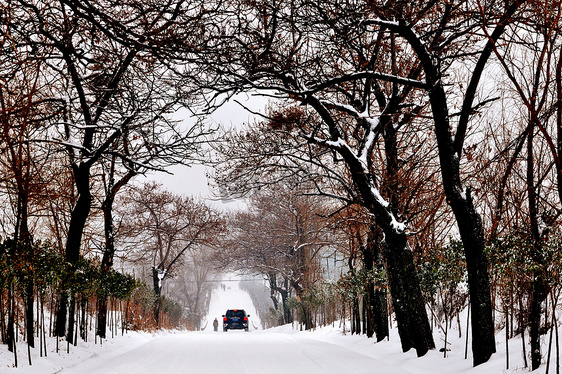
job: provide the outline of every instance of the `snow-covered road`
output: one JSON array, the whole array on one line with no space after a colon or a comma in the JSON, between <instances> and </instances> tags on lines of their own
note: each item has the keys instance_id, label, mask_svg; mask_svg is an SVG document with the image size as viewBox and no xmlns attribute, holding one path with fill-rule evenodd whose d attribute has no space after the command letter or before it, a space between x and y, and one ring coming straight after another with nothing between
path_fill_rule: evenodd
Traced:
<instances>
[{"instance_id":1,"label":"snow-covered road","mask_svg":"<svg viewBox=\"0 0 562 374\"><path fill-rule=\"evenodd\" d=\"M222 332L222 322L219 327L219 332L213 332L212 322L216 317L221 321L221 316L230 308L246 309L253 326L257 327L261 324L249 295L240 289L238 281L232 281L213 291L209 307L209 314L204 323L206 330L198 332L179 332L167 335L159 335L132 350L110 357L103 355L85 360L58 372L58 374L162 374L166 373L215 374L231 373L246 374L304 373L308 374L377 373L393 374L406 372L402 370L393 369L376 359L351 350L343 346L309 338L305 335L288 333L284 330L256 330L252 327L251 332L237 331Z\"/></svg>"},{"instance_id":2,"label":"snow-covered road","mask_svg":"<svg viewBox=\"0 0 562 374\"><path fill-rule=\"evenodd\" d=\"M109 360L100 357L91 359L59 372L61 374L119 374L128 373L132 374L177 373L205 374L224 373L249 374L302 373L310 374L375 373L406 373L403 371L390 368L382 362L340 346L307 338L303 336L261 331L248 333L235 331L226 332L188 332L158 337L139 347Z\"/></svg>"},{"instance_id":3,"label":"snow-covered road","mask_svg":"<svg viewBox=\"0 0 562 374\"><path fill-rule=\"evenodd\" d=\"M322 327L314 331L299 331L299 325L289 325L263 330L251 299L235 279L225 279L223 287L217 288L211 296L208 316L203 321L204 331L191 332L183 331L133 332L104 341L103 345L91 341L87 342L80 341L77 347L70 347L70 354L63 348L57 353L51 340L48 346L49 357L38 357L37 348L33 352L33 366L28 366L25 345L19 344L20 365L13 368L13 354L0 346L0 373L5 374L170 374L244 374L248 373L271 374L277 373L312 374L382 373L387 374L447 374L454 373L487 374L505 372L506 355L502 352L504 338L499 337L497 346L499 353L494 356L490 363L473 368L470 359L464 359L465 336L456 338L449 343L451 348L445 360L441 352L435 349L422 358L417 358L414 352L402 353L396 329L391 330L391 338L377 344L364 336L345 334L340 323ZM252 328L250 332L238 331L221 332L222 323L217 333L213 331L212 322L216 317L219 321L228 308L245 309L250 316ZM510 374L523 370L521 356L514 354L510 359ZM520 340L510 339L510 351L516 353L521 344ZM435 336L437 343L441 337L437 332Z\"/></svg>"}]
</instances>

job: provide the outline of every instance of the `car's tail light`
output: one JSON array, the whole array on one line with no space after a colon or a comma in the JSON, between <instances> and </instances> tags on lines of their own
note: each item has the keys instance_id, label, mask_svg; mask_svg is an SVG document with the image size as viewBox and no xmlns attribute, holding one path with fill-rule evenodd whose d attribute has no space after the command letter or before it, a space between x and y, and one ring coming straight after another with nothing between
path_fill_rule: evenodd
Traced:
<instances>
[{"instance_id":1,"label":"car's tail light","mask_svg":"<svg viewBox=\"0 0 562 374\"><path fill-rule=\"evenodd\" d=\"M244 321L247 321L249 319L246 317L244 317Z\"/></svg>"},{"instance_id":2,"label":"car's tail light","mask_svg":"<svg viewBox=\"0 0 562 374\"><path fill-rule=\"evenodd\" d=\"M223 321L226 322L227 322L227 317L224 317Z\"/></svg>"}]
</instances>

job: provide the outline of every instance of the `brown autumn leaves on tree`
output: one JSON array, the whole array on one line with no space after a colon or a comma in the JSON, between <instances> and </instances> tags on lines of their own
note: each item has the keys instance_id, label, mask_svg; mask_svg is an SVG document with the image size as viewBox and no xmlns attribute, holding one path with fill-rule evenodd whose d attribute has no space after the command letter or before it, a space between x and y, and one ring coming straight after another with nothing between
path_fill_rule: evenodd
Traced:
<instances>
[{"instance_id":1,"label":"brown autumn leaves on tree","mask_svg":"<svg viewBox=\"0 0 562 374\"><path fill-rule=\"evenodd\" d=\"M170 116L180 107L206 112L239 93L261 94L275 100L264 122L216 146L225 161L218 185L229 195L291 179L313 187L306 192L325 196L334 210L357 207L372 219L362 219L357 242L368 247L368 237L380 244L403 349L415 348L420 356L434 347L416 268L426 255L444 248L450 236L461 238L467 263L475 366L488 360L495 350L491 291L485 249L513 234L531 242L529 256L537 266L523 295L528 296L533 369L540 365L542 355L539 349L541 304L555 287L546 277L544 253L560 219L561 129L560 3L533 1L482 2L478 1L366 1L313 3L306 1L185 2L131 2L119 8L106 1L18 1L2 2L2 54L1 85L3 161L6 198L13 208L6 234L22 239L51 234L72 264L91 249L87 225L98 206L104 214L102 270L110 268L117 249L112 206L119 191L136 175L199 159L198 150L209 130L200 125L180 129ZM61 295L56 334L72 339L72 309L75 301L70 293ZM29 228L27 218L46 211L49 230ZM59 194L67 199L33 200L52 190L55 182L63 187ZM47 156L56 153L62 161L54 166ZM489 88L491 74L496 78L494 90ZM164 258L153 263L157 270ZM366 256L369 267L376 262Z\"/></svg>"},{"instance_id":2,"label":"brown autumn leaves on tree","mask_svg":"<svg viewBox=\"0 0 562 374\"><path fill-rule=\"evenodd\" d=\"M397 175L404 162L400 159L392 133L402 127L413 127L421 123L430 123L436 136L439 168L446 199L454 214L466 256L471 303L474 364L484 363L495 352L494 331L484 225L472 192L481 188L471 185L465 158L470 162L474 144L480 142L473 117L490 110L490 121L500 121L489 108L496 99L483 89L483 77L496 54L502 57L506 47L522 45L515 40L519 31L530 25L523 35L534 35L551 22L558 28L559 6L547 6L548 17L541 16L542 2L510 2L502 5L464 2L416 2L406 5L402 3L355 2L344 6L335 2L319 4L291 1L274 3L257 2L240 4L236 26L230 29L245 31L213 42L229 52L220 66L215 83L218 93L235 93L241 90L274 92L287 100L287 105L298 104L305 114L283 128L276 144L273 135L266 135L265 149L256 163L268 170L280 163L289 174L297 173L317 175L319 166L326 172L316 179L331 182L342 178L335 177L332 167L318 160L326 154L349 169L348 191L359 198L351 199L369 209L385 232L387 251L387 271L404 351L414 346L420 355L432 347L431 338L423 332L408 338L412 318L419 318L411 325L424 326L423 304L401 305L396 301L406 295L416 295L414 271L393 280L392 271L412 263L412 258L392 257L401 252L397 245L407 246L395 223L401 218L396 192L399 187ZM527 194L532 229L536 196L532 167L527 166ZM386 169L377 169L371 157L378 137L385 147ZM243 161L226 180L249 174L249 185L256 184L256 178ZM545 64L537 64L535 76L554 76L553 71L545 72ZM531 149L537 144L532 136L527 139L528 159L533 160ZM374 179L386 171L388 188ZM546 136L556 166L557 159L554 143ZM295 148L286 146L287 133L295 139ZM300 162L312 164L307 172L299 171ZM544 290L534 297L539 306L544 297ZM240 136L251 143L255 133ZM533 41L527 40L523 48L533 48ZM285 152L294 152L282 161L278 161ZM319 192L324 193L325 185L318 182ZM294 117L295 110L289 110L286 117ZM542 288L540 277L535 280L538 288ZM411 289L403 280L412 279ZM560 47L557 41L554 48L545 50L554 51ZM400 309L412 308L402 315Z\"/></svg>"},{"instance_id":3,"label":"brown autumn leaves on tree","mask_svg":"<svg viewBox=\"0 0 562 374\"><path fill-rule=\"evenodd\" d=\"M163 56L170 52L177 41L188 42L182 35L194 36L200 13L192 13L189 8L196 5L182 2L139 6L132 4L117 9L103 2L43 1L8 1L1 4L3 38L2 85L3 141L12 148L9 162L18 169L13 169L18 193L8 192L8 197L17 195L16 230L15 239L24 241L55 239L71 266L76 266L82 255L92 252L90 236L86 230L101 184L105 193L103 200L105 247L100 270L108 275L113 262L115 230L111 214L115 194L136 175L165 169L168 165L191 162L201 157L197 154L202 137L209 132L200 122L182 127L170 116L189 101L189 95L175 91ZM61 177L64 189L43 199L50 213L52 232L44 231L36 237L27 228L30 197L31 187L42 183L39 190L52 191L57 179L45 180L50 175L67 175L66 170L71 170L72 187ZM67 287L74 274L69 274L59 298L56 334L74 342L75 295ZM29 149L36 145L46 153L56 149L58 163L46 164L36 151L32 156ZM66 196L71 201L60 212L59 196ZM26 295L33 305L33 287L31 283ZM100 302L100 320L104 321L105 303ZM33 308L26 308L31 311L27 326L33 328ZM98 334L105 337L105 330L99 330ZM20 108L9 106L17 101ZM13 318L7 329L13 329ZM27 342L33 344L32 333Z\"/></svg>"}]
</instances>

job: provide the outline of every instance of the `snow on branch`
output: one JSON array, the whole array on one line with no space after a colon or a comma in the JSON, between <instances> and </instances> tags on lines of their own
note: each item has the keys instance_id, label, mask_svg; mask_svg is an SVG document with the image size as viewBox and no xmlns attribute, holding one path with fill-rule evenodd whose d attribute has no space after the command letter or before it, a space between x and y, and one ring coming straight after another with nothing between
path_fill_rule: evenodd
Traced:
<instances>
[{"instance_id":1,"label":"snow on branch","mask_svg":"<svg viewBox=\"0 0 562 374\"><path fill-rule=\"evenodd\" d=\"M91 150L88 149L80 144L72 142L60 140L61 139L53 139L53 143L56 144L61 145L65 147L74 149L87 153L91 153Z\"/></svg>"},{"instance_id":2,"label":"snow on branch","mask_svg":"<svg viewBox=\"0 0 562 374\"><path fill-rule=\"evenodd\" d=\"M347 150L351 152L351 148L349 146L342 138L338 138L337 140L332 140L324 139L317 137L312 134L307 135L303 134L304 139L305 139L309 142L316 144L325 146L336 150L340 150L346 148L347 148Z\"/></svg>"},{"instance_id":3,"label":"snow on branch","mask_svg":"<svg viewBox=\"0 0 562 374\"><path fill-rule=\"evenodd\" d=\"M359 119L363 119L369 121L376 121L378 126L378 120L374 120L371 116L369 116L367 112L360 112L356 110L353 106L346 104L340 103L336 103L326 100L320 100L321 103L328 108L338 109L355 118Z\"/></svg>"},{"instance_id":4,"label":"snow on branch","mask_svg":"<svg viewBox=\"0 0 562 374\"><path fill-rule=\"evenodd\" d=\"M334 85L346 82L368 78L372 78L388 82L401 84L418 88L424 89L428 88L425 82L413 79L401 77L396 75L381 73L373 71L363 71L351 74L345 74L341 76L330 79L318 84L310 86L308 90L310 94L320 91Z\"/></svg>"},{"instance_id":5,"label":"snow on branch","mask_svg":"<svg viewBox=\"0 0 562 374\"><path fill-rule=\"evenodd\" d=\"M390 203L385 199L384 199L380 193L379 189L373 186L371 188L371 192L375 199L383 208L387 209L390 207ZM391 215L392 221L396 221L396 220L393 215L389 213Z\"/></svg>"},{"instance_id":6,"label":"snow on branch","mask_svg":"<svg viewBox=\"0 0 562 374\"><path fill-rule=\"evenodd\" d=\"M321 103L328 108L337 109L359 120L365 121L367 129L367 136L365 144L360 150L357 157L366 168L368 164L368 153L372 146L376 140L378 132L378 128L380 123L379 117L375 118L369 115L367 111L363 112L359 112L353 107L349 105L341 103L336 103L325 100L321 100Z\"/></svg>"},{"instance_id":7,"label":"snow on branch","mask_svg":"<svg viewBox=\"0 0 562 374\"><path fill-rule=\"evenodd\" d=\"M361 24L367 25L371 25L373 24L386 27L391 28L399 27L400 25L399 21L395 21L385 20L380 18L377 18L373 19L366 19L362 21L361 20Z\"/></svg>"}]
</instances>

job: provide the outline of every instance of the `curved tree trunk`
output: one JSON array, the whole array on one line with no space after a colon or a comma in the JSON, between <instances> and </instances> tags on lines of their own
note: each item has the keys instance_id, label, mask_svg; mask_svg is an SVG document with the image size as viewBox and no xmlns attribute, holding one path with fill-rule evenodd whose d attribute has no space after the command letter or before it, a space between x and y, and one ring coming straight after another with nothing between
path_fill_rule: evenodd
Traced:
<instances>
[{"instance_id":1,"label":"curved tree trunk","mask_svg":"<svg viewBox=\"0 0 562 374\"><path fill-rule=\"evenodd\" d=\"M402 343L403 350L407 351L412 348L416 349L418 356L422 356L435 346L425 307L425 301L422 294L412 252L409 247L404 227L398 223L389 203L383 200L373 181L372 177L365 164L347 147L341 146L336 149L345 160L350 171L355 188L362 201L362 205L374 215L377 223L381 228L385 236L384 253L388 280L388 284L395 311L400 337L405 339ZM333 133L334 141L341 140L335 121L321 103L310 96L309 102L321 116Z\"/></svg>"},{"instance_id":2,"label":"curved tree trunk","mask_svg":"<svg viewBox=\"0 0 562 374\"><path fill-rule=\"evenodd\" d=\"M466 91L457 129L453 136L449 120L449 112L440 63L438 56L428 49L428 44L420 39L416 32L406 24L401 22L386 25L406 39L421 63L425 74L426 88L429 95L438 147L442 178L445 194L455 216L466 255L472 322L472 345L474 366L487 362L496 351L487 258L484 252L485 246L482 221L474 206L469 189L463 189L460 174L460 161L470 118L474 111L473 104L479 83L489 58L494 50L496 41L500 38L525 0L516 0L509 5L497 24L481 54L474 68Z\"/></svg>"},{"instance_id":3,"label":"curved tree trunk","mask_svg":"<svg viewBox=\"0 0 562 374\"><path fill-rule=\"evenodd\" d=\"M434 116L442 178L447 201L451 207L456 219L464 249L466 259L472 321L472 340L473 362L474 366L487 362L496 350L489 277L488 270L488 260L485 253L485 244L482 220L475 207L469 190L462 187L460 176L459 156L455 150L452 135L450 131L448 112L446 105L446 97L442 84L436 84L430 92L430 99Z\"/></svg>"}]
</instances>

